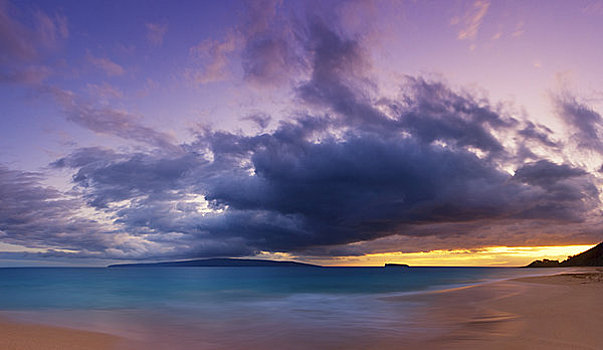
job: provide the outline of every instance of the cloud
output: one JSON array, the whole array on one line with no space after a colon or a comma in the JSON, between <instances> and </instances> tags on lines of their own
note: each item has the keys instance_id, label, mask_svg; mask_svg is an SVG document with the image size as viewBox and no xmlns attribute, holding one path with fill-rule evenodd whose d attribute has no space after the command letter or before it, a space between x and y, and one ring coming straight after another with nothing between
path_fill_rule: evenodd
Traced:
<instances>
[{"instance_id":1,"label":"cloud","mask_svg":"<svg viewBox=\"0 0 603 350\"><path fill-rule=\"evenodd\" d=\"M484 18L488 11L491 2L487 0L476 0L461 18L456 17L450 22L454 25L461 26L456 37L460 40L472 40L476 38L480 26Z\"/></svg>"},{"instance_id":2,"label":"cloud","mask_svg":"<svg viewBox=\"0 0 603 350\"><path fill-rule=\"evenodd\" d=\"M103 244L103 229L99 223L94 220L78 215L78 209L84 204L76 198L67 197L55 189L41 184L41 174L14 170L0 165L0 238L3 242L35 248L46 248L51 247L65 249L93 249Z\"/></svg>"},{"instance_id":3,"label":"cloud","mask_svg":"<svg viewBox=\"0 0 603 350\"><path fill-rule=\"evenodd\" d=\"M57 13L50 15L40 10L30 11L25 11L6 1L0 1L0 82L33 85L40 85L53 71L45 60L48 55L59 47L69 36L67 20L64 15Z\"/></svg>"},{"instance_id":4,"label":"cloud","mask_svg":"<svg viewBox=\"0 0 603 350\"><path fill-rule=\"evenodd\" d=\"M591 176L589 180L584 178L587 174L584 170L572 167L566 164L555 164L546 160L525 164L515 172L514 179L526 184L537 186L544 190L538 202L533 203L532 207L522 212L520 216L532 217L536 211L546 211L554 218L571 221L582 221L587 217L579 211L590 212L599 205L599 191Z\"/></svg>"},{"instance_id":5,"label":"cloud","mask_svg":"<svg viewBox=\"0 0 603 350\"><path fill-rule=\"evenodd\" d=\"M34 33L11 16L11 12L14 11L13 5L6 1L2 1L0 4L0 44L1 52L0 57L4 63L5 62L17 59L26 60L31 60L37 56L37 51L32 40Z\"/></svg>"},{"instance_id":6,"label":"cloud","mask_svg":"<svg viewBox=\"0 0 603 350\"><path fill-rule=\"evenodd\" d=\"M374 111L363 116L346 117L347 108L329 116L301 116L282 123L272 132L249 136L208 129L201 132L195 142L182 146L187 152L177 155L107 153L97 149L84 149L58 161L54 166L75 169L74 182L91 207L111 212L124 231L165 247L172 255L177 250L181 257L253 254L263 251L299 254L364 254L378 248L370 242L399 237L421 237L421 242L403 239L404 247L393 245L389 248L415 250L444 241L469 247L496 242L504 236L508 244L523 242L536 230L559 240L559 230L571 228L573 237L596 237L600 232L588 229L601 218L593 214L600 204L592 175L570 164L557 164L545 159L520 165L513 176L499 168L511 155L492 133L498 129L510 129L518 133L525 128L483 103L478 109L474 99L452 91L440 83L407 80L405 99L395 104L397 113L391 122L386 123L383 116ZM433 117L434 111L446 111L448 117L465 120L458 129L483 130L490 137L467 141L465 135L445 126L436 139L448 141L446 146L434 141L432 135L425 136L416 118L424 116L436 125L445 122ZM351 92L345 97L357 105L365 104L357 110L369 110L372 105ZM493 153L488 157L478 157L473 148ZM338 106L323 99L324 106Z\"/></svg>"},{"instance_id":7,"label":"cloud","mask_svg":"<svg viewBox=\"0 0 603 350\"><path fill-rule=\"evenodd\" d=\"M365 75L369 67L365 54L357 41L340 36L320 20L316 20L311 23L306 43L311 53L311 70L310 79L301 83L297 88L297 96L308 105L318 109L327 109L334 112L347 123L358 125L362 124L368 128L375 128L385 131L390 129L396 122L372 105L370 91L371 84L367 80Z\"/></svg>"},{"instance_id":8,"label":"cloud","mask_svg":"<svg viewBox=\"0 0 603 350\"><path fill-rule=\"evenodd\" d=\"M100 102L106 103L110 100L115 99L121 99L123 96L123 92L119 89L107 83L101 84L86 84L86 86L92 96L96 97Z\"/></svg>"},{"instance_id":9,"label":"cloud","mask_svg":"<svg viewBox=\"0 0 603 350\"><path fill-rule=\"evenodd\" d=\"M156 46L161 46L163 43L164 37L167 31L167 24L150 23L146 23L145 26L147 30L147 40L152 44Z\"/></svg>"},{"instance_id":10,"label":"cloud","mask_svg":"<svg viewBox=\"0 0 603 350\"><path fill-rule=\"evenodd\" d=\"M553 148L559 147L559 143L551 140L550 136L554 133L550 129L543 125L539 125L529 121L526 121L526 126L518 132L520 135L524 136L529 139L535 140L545 146Z\"/></svg>"},{"instance_id":11,"label":"cloud","mask_svg":"<svg viewBox=\"0 0 603 350\"><path fill-rule=\"evenodd\" d=\"M575 141L579 147L603 154L603 119L600 114L585 104L578 101L575 97L565 94L553 98L557 114L573 134L570 139Z\"/></svg>"},{"instance_id":12,"label":"cloud","mask_svg":"<svg viewBox=\"0 0 603 350\"><path fill-rule=\"evenodd\" d=\"M228 79L231 73L229 66L229 56L236 48L237 37L231 33L224 40L219 41L208 39L195 46L190 49L191 54L194 56L195 60L200 67L188 68L185 72L187 80L196 84L203 84L222 81Z\"/></svg>"},{"instance_id":13,"label":"cloud","mask_svg":"<svg viewBox=\"0 0 603 350\"><path fill-rule=\"evenodd\" d=\"M155 241L148 240L142 235L132 235L124 231L118 222L114 221L102 211L89 209L77 192L63 193L42 183L44 178L41 174L10 169L0 164L0 238L2 242L41 250L37 253L17 252L0 254L7 258L33 259L42 258L89 258L110 259L163 257L180 258L186 255L201 254L205 251L222 252L226 255L241 255L250 254L249 250L237 252L229 246L230 241L204 242L190 247L185 240L177 241L164 234ZM74 165L92 161L100 162L116 155L111 151L96 149L90 149L74 154L69 164ZM58 163L54 166L66 165Z\"/></svg>"},{"instance_id":14,"label":"cloud","mask_svg":"<svg viewBox=\"0 0 603 350\"><path fill-rule=\"evenodd\" d=\"M263 252L298 255L357 255L398 250L415 251L444 248L474 248L501 242L510 245L549 239L561 243L598 240L603 234L598 176L569 161L554 161L542 154L557 154L560 145L547 127L514 118L504 104L494 104L469 92L452 89L445 83L412 76L401 80L399 95L382 97L371 78L371 62L359 39L320 17L311 17L295 28L296 44L289 47L299 51L304 73L293 80L296 108L293 115L266 131L270 119L262 112L245 118L261 126L256 135L205 128L197 131L193 141L176 146L168 135L145 126L140 119L129 113L88 103L64 90L51 90L67 114L68 119L91 130L145 143L154 149L133 152L112 150L95 147L79 149L53 162L52 168L72 172L74 202L63 204L64 220L79 218L72 205L106 218L107 226L80 231L74 236L50 235L46 246L58 250L57 245L71 249L57 253L122 259L181 258L254 255ZM571 101L559 111L591 149L599 134L588 133L588 127L600 125L600 117L594 110L580 107ZM270 44L281 38L275 16L268 11L269 16L253 17L248 24L251 41L267 39ZM215 72L224 72L229 54L236 51L237 36L233 36L232 45L222 41L208 42L192 53L208 53L205 59L217 62ZM65 195L39 185L39 181L22 174L24 181L5 180L7 189L22 188L27 195L43 189L52 193L30 204L44 211L48 196L61 200ZM9 219L18 208L10 211L3 219L14 245L30 239L29 230L43 230L37 226L13 226ZM250 75L255 65L262 67L265 51L257 51L258 61L245 68ZM270 70L258 69L257 81L270 82ZM255 52L255 46L242 45L242 52ZM61 220L51 232L65 232ZM87 232L93 232L94 242L87 242ZM267 58L281 55L268 50ZM532 144L544 152L531 151ZM16 208L18 201L7 207Z\"/></svg>"},{"instance_id":15,"label":"cloud","mask_svg":"<svg viewBox=\"0 0 603 350\"><path fill-rule=\"evenodd\" d=\"M537 162L525 164L524 166L517 170L514 177L522 182L543 187L555 186L558 182L563 180L586 175L585 171L581 169L571 167L567 165L558 165L546 160L541 160Z\"/></svg>"},{"instance_id":16,"label":"cloud","mask_svg":"<svg viewBox=\"0 0 603 350\"><path fill-rule=\"evenodd\" d=\"M68 120L97 133L117 136L126 140L132 140L153 146L168 151L177 151L178 147L174 145L174 140L172 136L144 125L141 121L141 117L125 111L116 109L103 105L98 106L84 100L71 92L54 87L46 87L43 91L51 94L63 109Z\"/></svg>"},{"instance_id":17,"label":"cloud","mask_svg":"<svg viewBox=\"0 0 603 350\"><path fill-rule=\"evenodd\" d=\"M304 29L294 19L281 12L282 8L282 1L277 0L245 1L244 16L242 23L233 26L223 38L219 40L207 39L190 49L194 57L193 65L184 71L188 80L200 84L221 81L229 79L234 71L232 64L240 61L244 80L249 83L259 87L283 85L291 80L291 76L303 71L305 56L298 37Z\"/></svg>"},{"instance_id":18,"label":"cloud","mask_svg":"<svg viewBox=\"0 0 603 350\"><path fill-rule=\"evenodd\" d=\"M34 17L36 21L37 31L41 41L46 46L53 47L61 40L69 38L69 33L67 19L64 15L56 14L52 17L45 13L39 10L34 13Z\"/></svg>"},{"instance_id":19,"label":"cloud","mask_svg":"<svg viewBox=\"0 0 603 350\"><path fill-rule=\"evenodd\" d=\"M87 53L86 57L87 61L99 69L103 70L108 76L120 76L125 74L125 69L120 65L114 62L107 58L96 57L89 53Z\"/></svg>"},{"instance_id":20,"label":"cloud","mask_svg":"<svg viewBox=\"0 0 603 350\"><path fill-rule=\"evenodd\" d=\"M295 25L285 16L278 16L281 9L281 1L268 0L264 1L248 2L246 11L247 15L246 20L238 30L243 38L242 65L244 73L244 79L249 82L261 86L278 85L288 81L292 73L299 70L303 67L303 55L299 55L297 47L299 40Z\"/></svg>"},{"instance_id":21,"label":"cloud","mask_svg":"<svg viewBox=\"0 0 603 350\"><path fill-rule=\"evenodd\" d=\"M178 187L177 182L182 175L191 168L195 166L195 160L191 153L175 159L167 158L162 158L158 161L151 156L143 154L123 155L107 150L95 148L85 148L79 150L67 157L60 159L52 164L56 167L69 167L79 169L72 179L82 187L95 187L98 195L90 196L92 206L101 208L106 207L108 203L131 199L140 194L148 194L153 193L162 194Z\"/></svg>"},{"instance_id":22,"label":"cloud","mask_svg":"<svg viewBox=\"0 0 603 350\"><path fill-rule=\"evenodd\" d=\"M270 123L272 118L268 115L263 113L257 113L241 118L241 120L248 120L253 122L262 130L266 129Z\"/></svg>"},{"instance_id":23,"label":"cloud","mask_svg":"<svg viewBox=\"0 0 603 350\"><path fill-rule=\"evenodd\" d=\"M48 67L43 65L28 65L28 66L17 68L19 69L11 69L7 71L0 73L0 82L11 83L23 84L33 86L37 86L41 84L52 74L52 70Z\"/></svg>"},{"instance_id":24,"label":"cloud","mask_svg":"<svg viewBox=\"0 0 603 350\"><path fill-rule=\"evenodd\" d=\"M599 0L592 0L594 1L590 1L582 8L582 12L589 15L594 15L596 16L603 15L603 2Z\"/></svg>"}]
</instances>

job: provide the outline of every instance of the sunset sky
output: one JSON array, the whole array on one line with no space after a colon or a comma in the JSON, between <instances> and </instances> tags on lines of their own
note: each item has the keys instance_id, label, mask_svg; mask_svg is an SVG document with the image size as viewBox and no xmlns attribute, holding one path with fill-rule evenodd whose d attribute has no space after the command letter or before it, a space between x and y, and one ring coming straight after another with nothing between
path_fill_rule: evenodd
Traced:
<instances>
[{"instance_id":1,"label":"sunset sky","mask_svg":"<svg viewBox=\"0 0 603 350\"><path fill-rule=\"evenodd\" d=\"M0 1L0 266L35 265L100 265L122 261L149 261L218 257L253 257L296 260L331 265L380 265L387 261L424 265L518 266L537 258L561 258L578 253L603 240L603 1L68 1Z\"/></svg>"}]
</instances>

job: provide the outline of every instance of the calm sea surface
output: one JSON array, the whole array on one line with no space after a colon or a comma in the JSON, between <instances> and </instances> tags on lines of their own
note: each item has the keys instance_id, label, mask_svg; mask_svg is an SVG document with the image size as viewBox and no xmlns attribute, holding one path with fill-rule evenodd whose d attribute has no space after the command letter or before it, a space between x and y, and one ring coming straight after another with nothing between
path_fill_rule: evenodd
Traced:
<instances>
[{"instance_id":1,"label":"calm sea surface","mask_svg":"<svg viewBox=\"0 0 603 350\"><path fill-rule=\"evenodd\" d=\"M341 336L358 338L358 344L372 337L394 337L413 329L413 315L429 307L420 303L387 301L389 296L443 289L523 276L552 273L554 269L482 268L346 268L254 267L234 268L187 267L172 268L0 268L0 308L3 314L23 320L115 333L138 341L151 341L161 347L177 349L210 348L262 348L286 339L287 348L308 348L313 341L317 347L336 347Z\"/></svg>"}]
</instances>

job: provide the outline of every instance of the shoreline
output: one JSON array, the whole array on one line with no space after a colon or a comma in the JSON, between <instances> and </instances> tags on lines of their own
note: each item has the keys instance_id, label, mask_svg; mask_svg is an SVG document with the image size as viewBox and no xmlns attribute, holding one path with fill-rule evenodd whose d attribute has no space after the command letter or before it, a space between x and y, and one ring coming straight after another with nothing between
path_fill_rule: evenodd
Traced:
<instances>
[{"instance_id":1,"label":"shoreline","mask_svg":"<svg viewBox=\"0 0 603 350\"><path fill-rule=\"evenodd\" d=\"M388 303L410 302L420 305L412 314L413 329L392 337L375 334L374 345L381 349L490 349L549 349L553 348L596 349L603 341L603 320L600 316L603 312L603 267L571 269L573 270L505 280L490 281L454 288L393 296L378 297ZM89 349L93 350L150 349L159 344L129 337L97 327L81 327L75 328L49 325L34 318L26 321L11 317L11 311L0 311L0 348L19 350L58 349ZM286 339L272 339L264 337L264 343L249 347L244 344L231 343L225 348L215 343L207 348L256 349L269 348L273 341L283 343ZM334 349L339 348L360 349L359 344L346 344L346 338L338 342L323 346L315 343L312 347L319 349ZM176 349L205 349L204 344L179 344L179 339L167 337L161 345L167 345L173 342ZM304 344L296 343L294 348L304 349ZM264 336L265 330L258 329L258 336Z\"/></svg>"},{"instance_id":2,"label":"shoreline","mask_svg":"<svg viewBox=\"0 0 603 350\"><path fill-rule=\"evenodd\" d=\"M603 341L603 317L603 267L587 267L557 274L518 278L435 292L430 295L422 295L396 298L401 301L429 302L429 312L417 319L417 323L426 328L440 325L441 333L433 338L409 344L407 348L436 349L487 349L491 350L504 349L599 349Z\"/></svg>"}]
</instances>

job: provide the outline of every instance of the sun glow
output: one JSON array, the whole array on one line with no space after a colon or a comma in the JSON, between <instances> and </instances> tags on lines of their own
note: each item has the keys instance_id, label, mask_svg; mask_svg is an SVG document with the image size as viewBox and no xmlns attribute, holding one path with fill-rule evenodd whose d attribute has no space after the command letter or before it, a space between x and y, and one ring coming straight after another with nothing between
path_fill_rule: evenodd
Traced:
<instances>
[{"instance_id":1,"label":"sun glow","mask_svg":"<svg viewBox=\"0 0 603 350\"><path fill-rule=\"evenodd\" d=\"M427 252L404 253L400 252L372 254L356 257L344 257L334 260L312 261L316 263L332 266L381 266L386 263L403 263L415 266L524 266L537 259L544 259L563 260L572 255L580 253L593 247L595 245L570 245L566 246L548 246L514 247L500 246L466 250L435 250Z\"/></svg>"}]
</instances>

